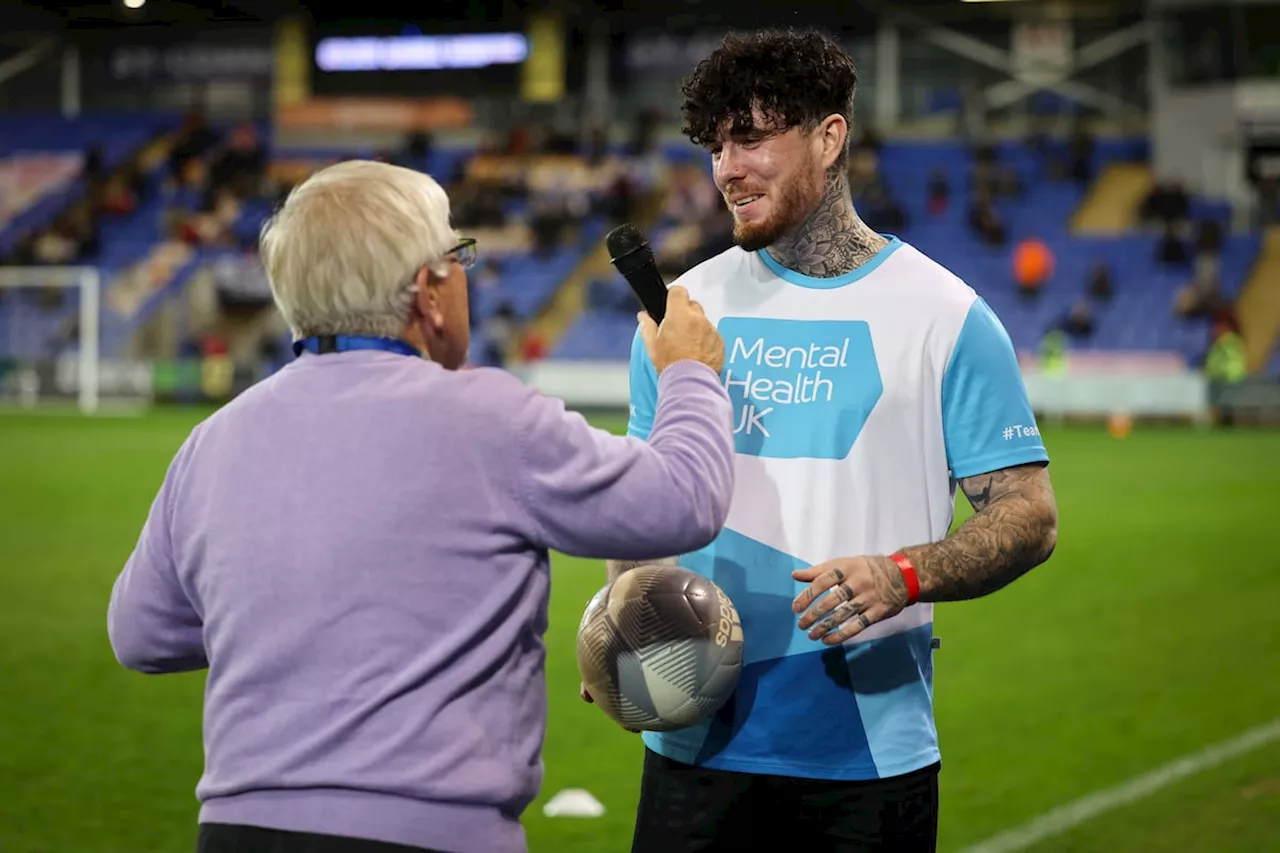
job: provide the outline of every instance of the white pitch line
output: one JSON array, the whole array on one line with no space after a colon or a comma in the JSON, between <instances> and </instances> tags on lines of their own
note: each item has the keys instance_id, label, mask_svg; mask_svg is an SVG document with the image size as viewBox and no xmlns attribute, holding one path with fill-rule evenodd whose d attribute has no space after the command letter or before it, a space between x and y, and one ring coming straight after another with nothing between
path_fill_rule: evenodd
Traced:
<instances>
[{"instance_id":1,"label":"white pitch line","mask_svg":"<svg viewBox=\"0 0 1280 853\"><path fill-rule=\"evenodd\" d=\"M1169 763L1114 787L1099 791L1045 813L1023 825L998 834L982 842L964 849L960 853L1015 853L1046 839L1063 833L1108 811L1134 802L1187 777L1221 764L1280 739L1280 718L1245 732L1231 739Z\"/></svg>"}]
</instances>

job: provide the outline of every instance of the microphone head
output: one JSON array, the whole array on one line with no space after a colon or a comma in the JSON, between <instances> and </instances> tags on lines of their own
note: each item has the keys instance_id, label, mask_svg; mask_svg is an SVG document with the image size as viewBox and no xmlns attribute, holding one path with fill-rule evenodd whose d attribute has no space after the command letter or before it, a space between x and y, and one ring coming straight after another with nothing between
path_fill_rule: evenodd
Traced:
<instances>
[{"instance_id":1,"label":"microphone head","mask_svg":"<svg viewBox=\"0 0 1280 853\"><path fill-rule=\"evenodd\" d=\"M611 230L606 237L606 245L610 254L611 261L616 260L636 250L649 247L647 241L638 229L630 223L626 223Z\"/></svg>"}]
</instances>

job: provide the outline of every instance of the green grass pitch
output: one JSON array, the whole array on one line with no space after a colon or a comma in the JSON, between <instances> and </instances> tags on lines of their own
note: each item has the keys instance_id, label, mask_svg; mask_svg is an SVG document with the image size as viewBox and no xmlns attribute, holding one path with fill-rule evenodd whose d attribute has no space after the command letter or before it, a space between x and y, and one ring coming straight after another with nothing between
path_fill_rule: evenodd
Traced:
<instances>
[{"instance_id":1,"label":"green grass pitch","mask_svg":"<svg viewBox=\"0 0 1280 853\"><path fill-rule=\"evenodd\" d=\"M1124 441L1093 428L1046 429L1060 505L1060 545L1053 560L1010 588L986 600L938 607L935 697L943 751L941 850L955 851L1056 807L1280 716L1280 562L1274 537L1280 523L1280 433L1139 428ZM201 766L201 674L148 678L118 668L106 640L105 610L110 587L130 549L172 454L201 412L170 411L119 420L0 414L0 850L4 853L164 853L194 850L195 786ZM583 604L604 581L600 563L558 558L554 565L547 669L550 703L544 790L524 818L534 853L608 853L628 850L642 744L578 699L573 639ZM1034 850L1126 853L1197 850L1238 853L1280 849L1280 745L1274 743L1039 844ZM600 819L545 818L540 807L552 794L565 787L586 787L608 808Z\"/></svg>"}]
</instances>

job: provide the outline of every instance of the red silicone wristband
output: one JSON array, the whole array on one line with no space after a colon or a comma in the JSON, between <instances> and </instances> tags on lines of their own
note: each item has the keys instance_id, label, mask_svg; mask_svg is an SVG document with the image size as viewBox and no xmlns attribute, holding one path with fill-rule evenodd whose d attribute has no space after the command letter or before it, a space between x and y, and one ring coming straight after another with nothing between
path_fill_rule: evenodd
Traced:
<instances>
[{"instance_id":1,"label":"red silicone wristband","mask_svg":"<svg viewBox=\"0 0 1280 853\"><path fill-rule=\"evenodd\" d=\"M919 581L915 567L907 557L899 551L889 557L899 566L907 586L908 598L907 605L914 604L919 598Z\"/></svg>"}]
</instances>

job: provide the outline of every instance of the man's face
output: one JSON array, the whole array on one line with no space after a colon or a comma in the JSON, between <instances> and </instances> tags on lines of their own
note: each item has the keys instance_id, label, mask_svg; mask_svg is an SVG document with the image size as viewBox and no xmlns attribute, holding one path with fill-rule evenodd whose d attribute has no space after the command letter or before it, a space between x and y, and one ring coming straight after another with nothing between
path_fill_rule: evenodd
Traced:
<instances>
[{"instance_id":1,"label":"man's face","mask_svg":"<svg viewBox=\"0 0 1280 853\"><path fill-rule=\"evenodd\" d=\"M747 251L762 250L793 231L818 205L824 189L824 171L813 135L798 127L777 131L758 110L753 114L754 126L747 134L733 135L726 126L717 144L711 145L714 181L734 218L734 242Z\"/></svg>"}]
</instances>

